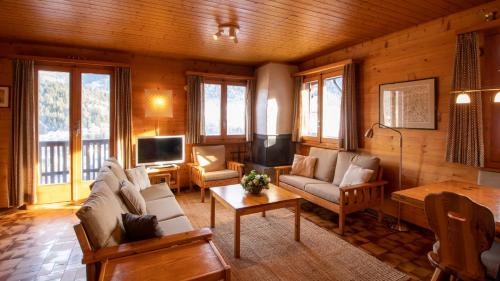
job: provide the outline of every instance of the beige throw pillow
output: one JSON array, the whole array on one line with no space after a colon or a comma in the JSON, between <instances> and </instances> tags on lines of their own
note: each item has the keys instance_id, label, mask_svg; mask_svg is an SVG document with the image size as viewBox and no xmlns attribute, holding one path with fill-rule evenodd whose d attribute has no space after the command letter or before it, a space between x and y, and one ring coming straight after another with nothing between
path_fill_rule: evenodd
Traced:
<instances>
[{"instance_id":1,"label":"beige throw pillow","mask_svg":"<svg viewBox=\"0 0 500 281\"><path fill-rule=\"evenodd\" d=\"M359 184L368 183L374 172L374 171L369 169L365 169L361 167L351 163L345 174L339 187L345 187Z\"/></svg>"},{"instance_id":2,"label":"beige throw pillow","mask_svg":"<svg viewBox=\"0 0 500 281\"><path fill-rule=\"evenodd\" d=\"M295 154L290 174L293 175L301 176L311 178L313 178L314 174L315 167L317 159L316 157L306 156Z\"/></svg>"},{"instance_id":3,"label":"beige throw pillow","mask_svg":"<svg viewBox=\"0 0 500 281\"><path fill-rule=\"evenodd\" d=\"M120 192L126 205L131 212L137 215L146 215L147 213L146 208L146 204L145 200L141 194L140 195L139 189L130 182L126 180L121 182Z\"/></svg>"},{"instance_id":4,"label":"beige throw pillow","mask_svg":"<svg viewBox=\"0 0 500 281\"><path fill-rule=\"evenodd\" d=\"M138 167L131 169L127 169L126 172L129 181L131 182L138 187L139 190L143 190L151 186L150 180L145 167L143 166L138 166Z\"/></svg>"}]
</instances>

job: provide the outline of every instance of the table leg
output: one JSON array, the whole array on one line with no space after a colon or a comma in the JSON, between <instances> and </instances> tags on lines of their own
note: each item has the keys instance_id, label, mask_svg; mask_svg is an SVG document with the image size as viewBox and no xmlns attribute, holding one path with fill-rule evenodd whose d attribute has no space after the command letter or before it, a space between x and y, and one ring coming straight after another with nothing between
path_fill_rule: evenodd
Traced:
<instances>
[{"instance_id":1,"label":"table leg","mask_svg":"<svg viewBox=\"0 0 500 281\"><path fill-rule=\"evenodd\" d=\"M234 231L234 257L236 258L240 258L240 214L237 212L235 212Z\"/></svg>"},{"instance_id":2,"label":"table leg","mask_svg":"<svg viewBox=\"0 0 500 281\"><path fill-rule=\"evenodd\" d=\"M295 239L296 241L300 241L300 201L298 200L296 200L295 213Z\"/></svg>"},{"instance_id":3,"label":"table leg","mask_svg":"<svg viewBox=\"0 0 500 281\"><path fill-rule=\"evenodd\" d=\"M210 213L211 211L210 216L210 227L213 228L215 227L215 199L212 193L210 193Z\"/></svg>"},{"instance_id":4,"label":"table leg","mask_svg":"<svg viewBox=\"0 0 500 281\"><path fill-rule=\"evenodd\" d=\"M262 217L266 217L266 211L262 211Z\"/></svg>"}]
</instances>

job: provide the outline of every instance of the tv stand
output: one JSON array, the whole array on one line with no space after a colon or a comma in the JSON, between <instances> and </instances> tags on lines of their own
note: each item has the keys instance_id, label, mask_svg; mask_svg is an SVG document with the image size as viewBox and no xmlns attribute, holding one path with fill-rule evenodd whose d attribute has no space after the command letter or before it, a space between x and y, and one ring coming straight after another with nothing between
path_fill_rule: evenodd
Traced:
<instances>
[{"instance_id":1,"label":"tv stand","mask_svg":"<svg viewBox=\"0 0 500 281\"><path fill-rule=\"evenodd\" d=\"M174 164L165 165L149 166L146 170L152 184L157 184L162 182L166 182L170 187L172 189L176 189L177 193L181 192L180 191L181 183L181 179L179 171L180 170L180 166Z\"/></svg>"}]
</instances>

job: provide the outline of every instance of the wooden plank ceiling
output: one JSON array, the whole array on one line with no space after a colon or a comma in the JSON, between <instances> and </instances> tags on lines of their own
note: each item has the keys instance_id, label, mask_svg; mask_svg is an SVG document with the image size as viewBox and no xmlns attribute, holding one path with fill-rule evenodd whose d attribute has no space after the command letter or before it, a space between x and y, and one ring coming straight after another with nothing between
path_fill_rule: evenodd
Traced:
<instances>
[{"instance_id":1,"label":"wooden plank ceiling","mask_svg":"<svg viewBox=\"0 0 500 281\"><path fill-rule=\"evenodd\" d=\"M317 0L208 0L204 1L146 0L0 0L0 39L59 44L64 45L108 49L153 55L256 64L267 61L280 61L295 62L318 53L341 48L371 39L481 4L488 0ZM217 31L217 24L230 22L240 24L239 43L235 44L226 37L214 42L211 35Z\"/></svg>"}]
</instances>

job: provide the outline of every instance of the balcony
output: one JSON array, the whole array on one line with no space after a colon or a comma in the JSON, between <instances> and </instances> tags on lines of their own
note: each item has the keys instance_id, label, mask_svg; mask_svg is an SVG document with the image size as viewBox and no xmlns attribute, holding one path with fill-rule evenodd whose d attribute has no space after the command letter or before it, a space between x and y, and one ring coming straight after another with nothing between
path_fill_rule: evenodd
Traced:
<instances>
[{"instance_id":1,"label":"balcony","mask_svg":"<svg viewBox=\"0 0 500 281\"><path fill-rule=\"evenodd\" d=\"M39 160L39 184L61 184L70 182L70 147L68 141L39 141L39 148L38 156ZM99 139L95 140L82 140L82 180L89 181L94 180L103 163L109 155L109 139Z\"/></svg>"}]
</instances>

